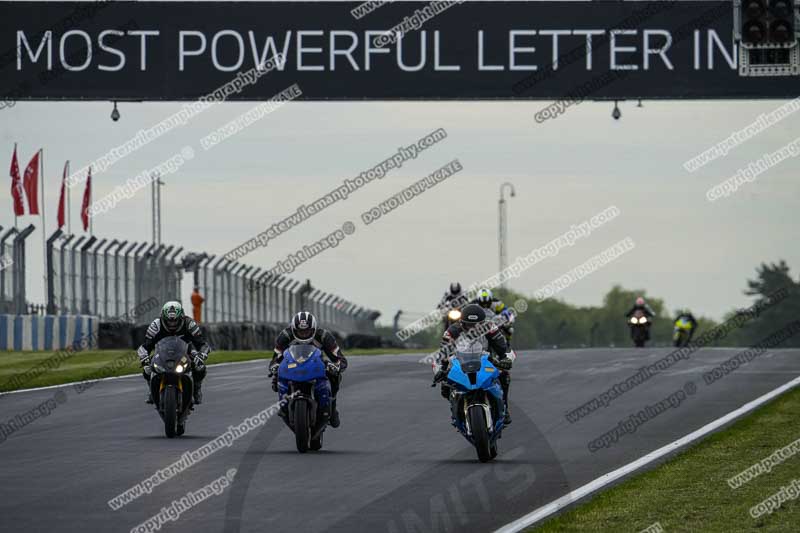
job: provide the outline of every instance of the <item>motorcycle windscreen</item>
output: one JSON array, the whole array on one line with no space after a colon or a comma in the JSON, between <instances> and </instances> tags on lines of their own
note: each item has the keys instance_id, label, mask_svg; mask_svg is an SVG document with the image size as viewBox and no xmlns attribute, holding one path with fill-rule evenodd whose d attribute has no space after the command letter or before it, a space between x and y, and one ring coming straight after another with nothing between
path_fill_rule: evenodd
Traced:
<instances>
[{"instance_id":1,"label":"motorcycle windscreen","mask_svg":"<svg viewBox=\"0 0 800 533\"><path fill-rule=\"evenodd\" d=\"M456 353L455 357L458 361L461 369L464 373L477 372L481 370L483 351L482 351L458 352Z\"/></svg>"},{"instance_id":2,"label":"motorcycle windscreen","mask_svg":"<svg viewBox=\"0 0 800 533\"><path fill-rule=\"evenodd\" d=\"M155 350L155 355L153 361L160 366L169 370L173 370L179 362L185 365L189 361L185 358L189 348L188 344L179 337L175 336L171 336L160 340L156 345Z\"/></svg>"},{"instance_id":3,"label":"motorcycle windscreen","mask_svg":"<svg viewBox=\"0 0 800 533\"><path fill-rule=\"evenodd\" d=\"M294 361L298 363L303 363L312 357L318 350L313 344L297 344L289 347L287 350L289 354Z\"/></svg>"},{"instance_id":4,"label":"motorcycle windscreen","mask_svg":"<svg viewBox=\"0 0 800 533\"><path fill-rule=\"evenodd\" d=\"M291 345L284 353L284 358L279 367L278 372L279 379L302 382L325 378L325 365L322 359L320 350L312 345Z\"/></svg>"},{"instance_id":5,"label":"motorcycle windscreen","mask_svg":"<svg viewBox=\"0 0 800 533\"><path fill-rule=\"evenodd\" d=\"M452 363L448 375L448 380L459 385L467 390L473 390L480 387L480 380L469 379L470 374L474 374L474 378L480 375L482 370L484 353L480 341L466 346L462 345L457 347L458 350L452 359Z\"/></svg>"}]
</instances>

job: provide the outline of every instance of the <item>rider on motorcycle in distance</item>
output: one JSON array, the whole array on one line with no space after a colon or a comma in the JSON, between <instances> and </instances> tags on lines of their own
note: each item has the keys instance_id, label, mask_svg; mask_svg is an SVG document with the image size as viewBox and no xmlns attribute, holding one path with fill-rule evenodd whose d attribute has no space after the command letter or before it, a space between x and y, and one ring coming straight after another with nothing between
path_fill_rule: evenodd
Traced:
<instances>
[{"instance_id":1,"label":"rider on motorcycle in distance","mask_svg":"<svg viewBox=\"0 0 800 533\"><path fill-rule=\"evenodd\" d=\"M495 299L490 289L481 289L475 299L468 303L475 304L480 306L486 311L490 311L491 315L495 315L494 307L498 304L503 302Z\"/></svg>"},{"instance_id":2,"label":"rider on motorcycle in distance","mask_svg":"<svg viewBox=\"0 0 800 533\"><path fill-rule=\"evenodd\" d=\"M626 319L629 320L638 312L642 313L648 318L647 322L644 326L644 340L650 340L650 328L652 324L652 319L655 315L655 313L645 301L642 296L636 298L634 306L626 313ZM633 329L637 326L632 326L632 336L633 334ZM641 346L645 345L642 342Z\"/></svg>"},{"instance_id":3,"label":"rider on motorcycle in distance","mask_svg":"<svg viewBox=\"0 0 800 533\"><path fill-rule=\"evenodd\" d=\"M474 341L479 341L483 344L485 337L484 349L489 348L496 356L497 361L493 364L501 370L500 381L503 391L506 415L504 422L507 426L511 421L508 405L508 396L510 384L510 377L508 373L516 356L508 347L506 340L498 327L492 323L488 324L487 331L476 335L472 330L486 321L486 314L483 308L476 304L468 304L462 310L462 317L460 321L450 326L444 334L441 341L437 362L434 364L435 380L440 381L446 376L449 368L449 358L456 352L456 342L462 334L470 337L475 334ZM445 381L441 387L441 394L445 399L449 399L450 388Z\"/></svg>"},{"instance_id":4,"label":"rider on motorcycle in distance","mask_svg":"<svg viewBox=\"0 0 800 533\"><path fill-rule=\"evenodd\" d=\"M512 311L506 309L504 302L494 297L491 289L482 289L471 303L479 305L483 308L489 319L494 318L507 341L510 347L511 338L514 330L513 325L514 317Z\"/></svg>"},{"instance_id":5,"label":"rider on motorcycle in distance","mask_svg":"<svg viewBox=\"0 0 800 533\"><path fill-rule=\"evenodd\" d=\"M500 326L499 325L501 331L505 337L510 349L514 329L513 324L516 318L513 310L505 307L505 303L496 299L492 309L497 316L501 318L502 322Z\"/></svg>"},{"instance_id":6,"label":"rider on motorcycle in distance","mask_svg":"<svg viewBox=\"0 0 800 533\"><path fill-rule=\"evenodd\" d=\"M326 374L331 386L331 412L330 425L336 429L341 424L336 406L336 398L341 382L341 374L347 367L347 361L339 346L333 334L322 328L318 328L316 319L310 312L301 311L294 316L289 326L283 330L277 335L275 343L274 354L269 366L269 373L272 377L272 390L278 393L278 381L277 370L283 358L283 352L292 344L313 344L323 352L329 360L326 364Z\"/></svg>"},{"instance_id":7,"label":"rider on motorcycle in distance","mask_svg":"<svg viewBox=\"0 0 800 533\"><path fill-rule=\"evenodd\" d=\"M626 318L630 319L636 311L642 311L646 315L648 319L652 319L655 315L655 313L649 305L645 301L643 297L637 297L633 306L626 314Z\"/></svg>"},{"instance_id":8,"label":"rider on motorcycle in distance","mask_svg":"<svg viewBox=\"0 0 800 533\"><path fill-rule=\"evenodd\" d=\"M146 403L153 404L153 399L149 391L149 384L151 375L150 360L150 354L160 340L169 336L177 336L194 348L191 355L192 363L192 376L194 383L194 390L193 399L195 404L202 404L201 384L206 375L206 369L205 362L208 356L210 349L203 336L199 326L195 321L185 315L181 304L176 301L168 301L162 308L161 315L152 321L146 332L144 341L137 351L143 371L143 376L148 385L148 393Z\"/></svg>"},{"instance_id":9,"label":"rider on motorcycle in distance","mask_svg":"<svg viewBox=\"0 0 800 533\"><path fill-rule=\"evenodd\" d=\"M451 282L448 292L445 292L437 306L437 309L444 314L443 321L444 331L449 327L449 325L447 314L452 308L459 308L458 302L461 298L463 294L461 284L458 282Z\"/></svg>"},{"instance_id":10,"label":"rider on motorcycle in distance","mask_svg":"<svg viewBox=\"0 0 800 533\"><path fill-rule=\"evenodd\" d=\"M686 342L690 342L692 337L696 331L698 327L698 323L696 319L693 315L687 308L683 310L678 312L674 322L677 323L683 318L691 324L691 328L688 333L689 337Z\"/></svg>"},{"instance_id":11,"label":"rider on motorcycle in distance","mask_svg":"<svg viewBox=\"0 0 800 533\"><path fill-rule=\"evenodd\" d=\"M444 293L437 307L440 309L448 309L453 302L455 300L462 295L462 288L460 282L452 282L449 287L448 291Z\"/></svg>"}]
</instances>

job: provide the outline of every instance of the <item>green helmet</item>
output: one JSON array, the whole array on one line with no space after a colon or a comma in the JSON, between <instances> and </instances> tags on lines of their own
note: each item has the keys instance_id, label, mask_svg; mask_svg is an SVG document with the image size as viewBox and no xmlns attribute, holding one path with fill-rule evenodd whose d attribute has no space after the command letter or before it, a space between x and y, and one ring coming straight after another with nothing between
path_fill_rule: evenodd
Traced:
<instances>
[{"instance_id":1,"label":"green helmet","mask_svg":"<svg viewBox=\"0 0 800 533\"><path fill-rule=\"evenodd\" d=\"M176 301L169 301L162 306L161 317L161 321L167 330L168 331L175 331L182 320L184 316L184 311L180 302Z\"/></svg>"}]
</instances>

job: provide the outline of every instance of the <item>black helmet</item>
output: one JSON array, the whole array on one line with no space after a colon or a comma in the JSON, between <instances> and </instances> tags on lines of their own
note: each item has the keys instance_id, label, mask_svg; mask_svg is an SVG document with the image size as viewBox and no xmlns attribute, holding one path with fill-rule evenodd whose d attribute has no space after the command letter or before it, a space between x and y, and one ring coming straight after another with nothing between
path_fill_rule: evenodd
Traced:
<instances>
[{"instance_id":1,"label":"black helmet","mask_svg":"<svg viewBox=\"0 0 800 533\"><path fill-rule=\"evenodd\" d=\"M462 291L461 286L459 282L451 282L449 290L450 290L450 294L455 296L460 294Z\"/></svg>"},{"instance_id":2,"label":"black helmet","mask_svg":"<svg viewBox=\"0 0 800 533\"><path fill-rule=\"evenodd\" d=\"M315 335L317 327L315 317L309 312L303 311L296 314L290 323L290 327L295 340L301 343L308 343L312 341Z\"/></svg>"},{"instance_id":3,"label":"black helmet","mask_svg":"<svg viewBox=\"0 0 800 533\"><path fill-rule=\"evenodd\" d=\"M480 306L476 304L468 304L463 308L460 322L465 332L468 331L485 320L486 316L484 309Z\"/></svg>"}]
</instances>

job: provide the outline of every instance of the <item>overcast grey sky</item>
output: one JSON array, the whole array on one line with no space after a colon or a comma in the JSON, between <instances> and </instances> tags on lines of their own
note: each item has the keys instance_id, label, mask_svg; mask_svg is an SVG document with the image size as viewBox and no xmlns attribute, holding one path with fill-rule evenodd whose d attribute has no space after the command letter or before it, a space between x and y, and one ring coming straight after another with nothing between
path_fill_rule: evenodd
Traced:
<instances>
[{"instance_id":1,"label":"overcast grey sky","mask_svg":"<svg viewBox=\"0 0 800 533\"><path fill-rule=\"evenodd\" d=\"M206 153L198 140L255 104L227 103L214 107L92 177L96 199L190 145L197 156L164 180L164 242L221 255L307 203L435 129L444 127L449 137L379 181L375 181L246 257L243 262L269 268L289 253L329 233L349 219L357 225L356 233L299 268L292 276L381 311L385 323L397 309L428 311L453 279L467 285L493 275L497 269L497 200L500 183L511 180L518 193L509 203L510 259L527 253L612 204L622 215L568 249L538 264L509 286L527 295L624 237L632 237L637 248L558 295L570 303L595 305L615 282L665 298L670 309L687 305L697 313L718 318L726 311L749 302L742 289L759 262L785 259L796 269L800 262L797 245L800 160L792 158L771 169L729 197L709 204L704 192L767 152L772 152L800 135L798 112L690 175L681 164L784 102L754 102L668 102L622 103L622 120L611 120L611 103L583 103L556 119L538 125L532 117L545 103L290 103ZM76 170L180 108L175 103L121 103L121 121L110 121L111 103L21 103L0 112L3 164L7 170L14 142L18 143L21 172L37 148L44 147L47 233L53 232L62 165L67 158ZM97 236L141 241L150 238L150 190L145 189L94 221ZM368 227L361 222L360 214L456 157L465 169ZM29 300L43 302L41 236L38 231L28 240ZM72 189L72 230L78 231L82 184ZM8 227L13 221L8 186L0 188L6 209L0 223ZM21 223L38 223L38 217L22 217Z\"/></svg>"}]
</instances>

